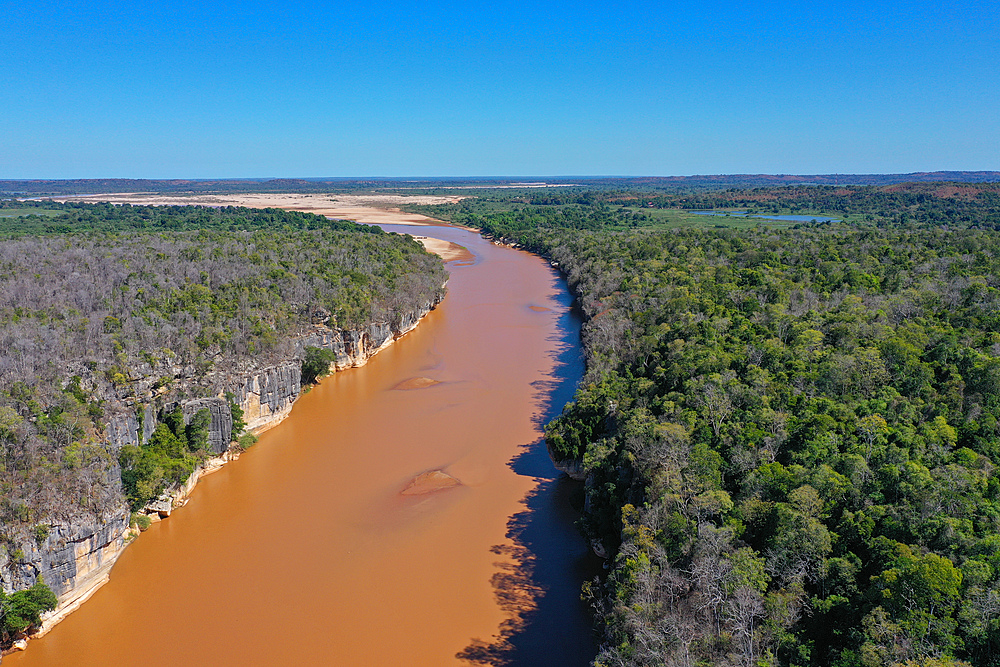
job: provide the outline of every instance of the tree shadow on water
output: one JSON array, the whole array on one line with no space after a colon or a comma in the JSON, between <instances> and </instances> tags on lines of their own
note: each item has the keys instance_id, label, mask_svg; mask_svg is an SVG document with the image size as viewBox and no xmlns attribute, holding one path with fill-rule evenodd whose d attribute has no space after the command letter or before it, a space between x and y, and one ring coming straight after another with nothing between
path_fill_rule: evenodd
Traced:
<instances>
[{"instance_id":1,"label":"tree shadow on water","mask_svg":"<svg viewBox=\"0 0 1000 667\"><path fill-rule=\"evenodd\" d=\"M503 556L491 581L500 607L509 617L490 641L475 639L455 657L474 664L524 666L555 664L572 667L589 665L597 654L598 642L592 631L592 612L580 596L582 582L592 580L602 569L603 561L594 555L575 524L582 511L584 496L583 484L558 471L549 459L544 437L524 446L509 464L515 474L537 478L538 484L522 501L526 509L509 518L506 536L513 544L493 547L493 553ZM584 371L584 361L580 343L581 312L571 306L573 299L558 276L553 273L553 288L559 292L558 299L566 308L559 318L557 330L550 340L555 343L552 354L553 368L550 374L532 384L537 405L533 421L541 429L561 412L563 406L571 400Z\"/></svg>"},{"instance_id":2,"label":"tree shadow on water","mask_svg":"<svg viewBox=\"0 0 1000 667\"><path fill-rule=\"evenodd\" d=\"M561 474L555 478L542 481L524 500L526 508L509 519L507 535L514 545L493 547L493 552L508 558L496 564L499 570L491 579L499 605L509 617L492 641L475 640L455 657L476 664L521 665L558 664L588 666L597 653L597 642L592 630L592 614L580 595L581 584L601 571L602 561L592 554L574 524L583 500L583 484Z\"/></svg>"}]
</instances>

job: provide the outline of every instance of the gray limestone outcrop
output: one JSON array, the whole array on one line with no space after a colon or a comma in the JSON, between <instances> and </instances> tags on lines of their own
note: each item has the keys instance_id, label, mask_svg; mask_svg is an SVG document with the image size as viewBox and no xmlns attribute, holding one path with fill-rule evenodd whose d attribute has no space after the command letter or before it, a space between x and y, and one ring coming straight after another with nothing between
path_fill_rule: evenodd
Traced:
<instances>
[{"instance_id":1,"label":"gray limestone outcrop","mask_svg":"<svg viewBox=\"0 0 1000 667\"><path fill-rule=\"evenodd\" d=\"M106 436L112 452L116 453L125 445L139 446L147 442L156 426L156 407L152 404L142 406L139 410L118 412L109 416L106 426ZM141 425L139 417L140 413L142 417Z\"/></svg>"},{"instance_id":2,"label":"gray limestone outcrop","mask_svg":"<svg viewBox=\"0 0 1000 667\"><path fill-rule=\"evenodd\" d=\"M288 414L301 391L301 364L307 347L314 346L333 350L336 357L332 370L339 370L364 364L373 354L414 327L421 318L437 305L435 301L390 323L375 323L356 330L339 330L320 325L294 341L291 358L266 367L248 369L215 386L216 396L184 398L177 392L148 393L149 403L131 406L107 397L117 408L108 411L105 433L109 452L114 460L106 472L116 485L120 479L116 453L125 445L141 446L149 440L157 424L159 410L170 411L180 404L185 424L200 410L208 409L211 415L207 446L214 455L225 455L233 439L233 421L229 397L243 410L248 431L260 431L278 422ZM49 526L47 535L23 535L5 550L0 548L0 585L7 592L29 588L40 575L64 604L78 598L101 582L128 541L130 513L122 497L116 508L107 517L73 520ZM201 471L199 469L188 482L160 497L145 510L167 517L179 497L190 490ZM188 387L195 385L189 378L179 376L177 386Z\"/></svg>"},{"instance_id":3,"label":"gray limestone outcrop","mask_svg":"<svg viewBox=\"0 0 1000 667\"><path fill-rule=\"evenodd\" d=\"M58 596L63 597L75 587L83 586L106 573L125 544L125 535L128 528L128 517L124 510L121 514L112 516L103 522L91 520L50 526L47 535L41 540L30 538L23 540L11 555L0 549L0 569L3 573L3 586L6 591L20 590L32 586L39 575Z\"/></svg>"},{"instance_id":4,"label":"gray limestone outcrop","mask_svg":"<svg viewBox=\"0 0 1000 667\"><path fill-rule=\"evenodd\" d=\"M280 420L289 412L301 389L301 361L297 359L275 366L265 368L239 378L232 384L230 389L235 401L244 411L244 419L248 430L255 431L269 425L273 421Z\"/></svg>"},{"instance_id":5,"label":"gray limestone outcrop","mask_svg":"<svg viewBox=\"0 0 1000 667\"><path fill-rule=\"evenodd\" d=\"M190 422L194 415L203 409L208 409L211 416L208 435L208 450L215 455L219 455L226 451L233 439L232 434L233 419L229 402L225 399L216 397L190 400L182 404L182 413L186 424Z\"/></svg>"}]
</instances>

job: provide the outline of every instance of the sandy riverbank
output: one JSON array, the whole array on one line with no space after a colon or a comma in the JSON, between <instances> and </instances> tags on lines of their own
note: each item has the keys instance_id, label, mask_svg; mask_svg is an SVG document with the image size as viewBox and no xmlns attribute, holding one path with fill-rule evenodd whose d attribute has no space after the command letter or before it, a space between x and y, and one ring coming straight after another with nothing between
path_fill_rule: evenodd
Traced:
<instances>
[{"instance_id":1,"label":"sandy riverbank","mask_svg":"<svg viewBox=\"0 0 1000 667\"><path fill-rule=\"evenodd\" d=\"M444 262L458 261L463 262L474 260L474 255L465 247L455 243L439 239L431 238L420 236L413 237L422 244L427 251L436 254L442 258Z\"/></svg>"},{"instance_id":2,"label":"sandy riverbank","mask_svg":"<svg viewBox=\"0 0 1000 667\"><path fill-rule=\"evenodd\" d=\"M308 212L335 218L375 224L432 225L447 224L424 215L403 212L397 207L403 204L433 205L459 202L463 197L451 196L370 194L361 195L341 194L290 194L272 193L174 195L170 194L110 193L106 194L53 197L52 201L97 202L126 203L138 205L191 205L214 206L243 206L255 208L277 208Z\"/></svg>"},{"instance_id":3,"label":"sandy riverbank","mask_svg":"<svg viewBox=\"0 0 1000 667\"><path fill-rule=\"evenodd\" d=\"M255 208L279 208L313 213L333 218L350 220L361 223L409 225L420 226L450 224L427 216L404 212L394 205L409 203L427 205L455 203L463 197L376 194L360 195L307 194L272 194L264 193L183 195L128 193L53 197L54 201L127 203L137 205L173 205L240 206ZM439 255L445 262L473 260L473 255L463 246L444 240L415 236L429 252Z\"/></svg>"}]
</instances>

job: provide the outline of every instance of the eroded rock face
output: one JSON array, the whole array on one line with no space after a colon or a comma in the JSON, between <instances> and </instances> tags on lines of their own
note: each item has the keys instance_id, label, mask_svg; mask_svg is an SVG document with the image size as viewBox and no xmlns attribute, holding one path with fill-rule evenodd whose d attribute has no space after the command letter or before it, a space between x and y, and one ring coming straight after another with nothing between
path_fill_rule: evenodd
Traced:
<instances>
[{"instance_id":1,"label":"eroded rock face","mask_svg":"<svg viewBox=\"0 0 1000 667\"><path fill-rule=\"evenodd\" d=\"M30 587L39 575L59 598L64 598L72 589L104 575L125 545L125 535L128 528L128 516L123 507L121 514L109 517L107 521L78 522L50 527L48 536L40 543L30 538L21 541L17 550L10 554L0 552L0 574L5 592L10 592Z\"/></svg>"},{"instance_id":2,"label":"eroded rock face","mask_svg":"<svg viewBox=\"0 0 1000 667\"><path fill-rule=\"evenodd\" d=\"M30 535L20 536L7 552L0 548L0 584L7 593L31 587L40 575L63 603L79 597L103 578L125 546L129 528L130 512L123 498L117 509L101 519L82 518L50 526L48 535L40 542ZM335 370L362 365L384 346L413 328L419 320L438 303L434 302L417 311L402 315L397 323L376 323L359 330L339 330L317 325L313 332L296 340L294 357L276 365L250 371L226 383L221 395L229 391L243 411L248 430L259 431L280 421L289 413L301 390L301 364L306 346L330 348L336 353ZM171 409L180 403L186 424L201 409L207 408L211 415L208 440L209 449L216 455L225 454L232 439L232 416L228 399L221 396L178 400L175 393L161 393L154 402L136 407L112 400L119 408L109 410L105 431L112 462L107 472L111 484L121 483L117 455L124 445L140 446L148 441L156 427L158 409ZM168 494L156 501L153 509L163 516L169 516L175 499ZM201 470L175 492L182 495L190 489ZM190 386L194 384L181 377L177 385Z\"/></svg>"},{"instance_id":3,"label":"eroded rock face","mask_svg":"<svg viewBox=\"0 0 1000 667\"><path fill-rule=\"evenodd\" d=\"M146 443L156 427L156 409L154 405L142 406L140 410L132 411L124 410L114 414L110 415L106 427L106 434L113 453L117 453L125 444L137 446ZM139 413L143 416L140 426Z\"/></svg>"},{"instance_id":4,"label":"eroded rock face","mask_svg":"<svg viewBox=\"0 0 1000 667\"><path fill-rule=\"evenodd\" d=\"M161 518L165 518L169 516L173 509L173 499L171 495L167 493L164 493L156 499L152 501L145 507L145 511L157 513Z\"/></svg>"},{"instance_id":5,"label":"eroded rock face","mask_svg":"<svg viewBox=\"0 0 1000 667\"><path fill-rule=\"evenodd\" d=\"M244 411L244 419L248 430L256 431L274 422L279 421L287 415L301 390L301 361L295 360L276 366L266 368L239 379L231 389L237 403ZM229 426L231 431L232 422L230 414Z\"/></svg>"},{"instance_id":6,"label":"eroded rock face","mask_svg":"<svg viewBox=\"0 0 1000 667\"><path fill-rule=\"evenodd\" d=\"M190 422L196 413L203 409L208 409L211 416L208 437L208 448L211 453L218 455L226 451L232 441L232 427L233 421L229 402L222 398L205 398L192 400L182 404L182 411L186 425Z\"/></svg>"},{"instance_id":7,"label":"eroded rock face","mask_svg":"<svg viewBox=\"0 0 1000 667\"><path fill-rule=\"evenodd\" d=\"M583 481L587 479L587 473L584 467L582 459L567 459L557 460L552 448L547 444L547 450L550 458L557 469L565 473L574 480Z\"/></svg>"}]
</instances>

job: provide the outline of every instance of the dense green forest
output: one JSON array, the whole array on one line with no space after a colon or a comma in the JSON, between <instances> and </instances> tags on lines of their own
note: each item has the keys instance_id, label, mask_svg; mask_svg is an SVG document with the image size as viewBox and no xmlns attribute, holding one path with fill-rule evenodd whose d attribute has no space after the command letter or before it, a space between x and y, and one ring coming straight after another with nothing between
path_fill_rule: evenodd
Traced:
<instances>
[{"instance_id":1,"label":"dense green forest","mask_svg":"<svg viewBox=\"0 0 1000 667\"><path fill-rule=\"evenodd\" d=\"M549 256L567 276L587 319L583 335L589 368L573 402L546 429L548 444L558 459L583 459L588 476L584 531L612 557L608 575L584 587L594 604L605 640L597 665L1000 665L1000 297L1000 240L991 228L998 212L994 186L969 187L965 194L898 200L863 191L854 198L862 224L797 225L794 229L650 229L628 209L605 201L552 205L499 200L442 207L438 213ZM842 212L829 202L833 191L784 189L753 195L760 201L810 200L813 212ZM951 202L970 217L934 216ZM905 218L894 207L906 205L920 213Z\"/></svg>"},{"instance_id":2,"label":"dense green forest","mask_svg":"<svg viewBox=\"0 0 1000 667\"><path fill-rule=\"evenodd\" d=\"M358 225L349 221L331 220L316 214L278 209L264 209L230 206L216 208L190 205L162 206L100 203L0 200L0 238L7 237L93 232L117 233L121 232L230 231L247 231L334 230L376 234L381 234L380 228Z\"/></svg>"},{"instance_id":3,"label":"dense green forest","mask_svg":"<svg viewBox=\"0 0 1000 667\"><path fill-rule=\"evenodd\" d=\"M573 187L544 189L512 189L491 191L455 204L428 206L406 206L408 210L463 224L499 226L508 234L543 227L566 227L576 229L626 229L640 227L752 227L756 222L747 219L698 216L689 211L740 211L752 215L806 215L831 216L851 223L886 227L927 226L972 227L1000 229L1000 183L909 183L883 186L795 186L722 190L688 189L665 192Z\"/></svg>"},{"instance_id":4,"label":"dense green forest","mask_svg":"<svg viewBox=\"0 0 1000 667\"><path fill-rule=\"evenodd\" d=\"M139 509L168 485L183 480L206 455L207 409L186 420L177 406L157 416L159 423L148 443L114 452L106 437L108 416L125 411L141 415L143 406L167 396L173 406L184 399L218 396L229 380L244 372L296 356L294 338L321 325L350 330L375 322L391 322L440 298L445 277L442 263L409 237L306 213L253 209L44 204L47 215L0 218L0 535L12 563L18 562L17 543L27 535L43 541L49 526L83 517L104 517L128 504ZM240 412L234 407L234 436L241 431ZM32 207L32 203L14 203L10 208Z\"/></svg>"}]
</instances>

